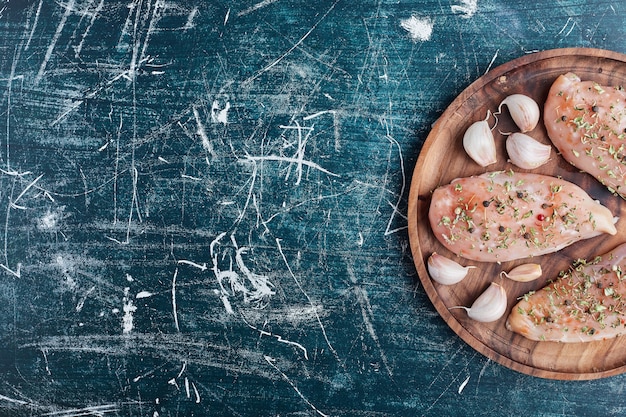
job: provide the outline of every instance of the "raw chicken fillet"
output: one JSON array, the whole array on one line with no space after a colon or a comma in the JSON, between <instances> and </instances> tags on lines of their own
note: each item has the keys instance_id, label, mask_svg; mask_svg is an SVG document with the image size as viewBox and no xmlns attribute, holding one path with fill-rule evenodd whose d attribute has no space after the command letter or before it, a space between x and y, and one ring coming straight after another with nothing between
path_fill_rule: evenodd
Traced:
<instances>
[{"instance_id":1,"label":"raw chicken fillet","mask_svg":"<svg viewBox=\"0 0 626 417\"><path fill-rule=\"evenodd\" d=\"M554 252L583 239L591 238L604 233L616 234L615 220L610 210L593 199L582 189L573 183L554 177L530 173L517 173L510 171L497 171L471 177L461 178L434 190L429 210L429 221L435 237L448 249L459 256L477 261L496 262L532 257Z\"/></svg>"},{"instance_id":2,"label":"raw chicken fillet","mask_svg":"<svg viewBox=\"0 0 626 417\"><path fill-rule=\"evenodd\" d=\"M588 260L579 260L561 276L539 291L526 294L518 304L514 306L507 321L507 328L528 338L537 341L586 342L613 338L626 333L626 244L622 244L607 254Z\"/></svg>"},{"instance_id":3,"label":"raw chicken fillet","mask_svg":"<svg viewBox=\"0 0 626 417\"><path fill-rule=\"evenodd\" d=\"M621 87L606 87L592 81L583 81L574 73L568 73L558 77L551 87L544 108L544 122L549 138L566 160L577 168L594 176L612 192L626 198L626 91Z\"/></svg>"}]
</instances>

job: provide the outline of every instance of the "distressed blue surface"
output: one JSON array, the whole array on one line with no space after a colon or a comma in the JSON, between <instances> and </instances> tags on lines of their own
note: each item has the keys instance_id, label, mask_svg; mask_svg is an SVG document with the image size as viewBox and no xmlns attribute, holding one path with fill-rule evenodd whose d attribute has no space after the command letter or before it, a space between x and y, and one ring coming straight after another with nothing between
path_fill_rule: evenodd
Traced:
<instances>
[{"instance_id":1,"label":"distressed blue surface","mask_svg":"<svg viewBox=\"0 0 626 417\"><path fill-rule=\"evenodd\" d=\"M461 341L441 320L420 287L410 255L405 217L411 172L430 126L458 93L492 67L531 52L566 46L598 47L625 53L626 9L620 2L372 1L249 1L245 2L38 0L0 2L0 224L0 414L4 416L294 416L298 415L361 416L392 415L503 416L624 415L623 376L588 382L549 381L523 375L491 362ZM404 23L413 17L433 30L412 35Z\"/></svg>"}]
</instances>

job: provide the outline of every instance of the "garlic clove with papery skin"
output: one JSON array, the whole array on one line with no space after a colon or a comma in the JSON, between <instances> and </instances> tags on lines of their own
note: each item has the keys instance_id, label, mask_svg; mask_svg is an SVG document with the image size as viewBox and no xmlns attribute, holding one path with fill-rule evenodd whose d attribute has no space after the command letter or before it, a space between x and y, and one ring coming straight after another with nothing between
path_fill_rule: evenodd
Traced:
<instances>
[{"instance_id":1,"label":"garlic clove with papery skin","mask_svg":"<svg viewBox=\"0 0 626 417\"><path fill-rule=\"evenodd\" d=\"M505 289L499 284L493 281L489 286L473 303L469 308L464 306L452 307L450 309L461 308L467 311L468 317L479 322L492 322L501 318L507 310L507 298Z\"/></svg>"},{"instance_id":2,"label":"garlic clove with papery skin","mask_svg":"<svg viewBox=\"0 0 626 417\"><path fill-rule=\"evenodd\" d=\"M490 165L497 162L496 150L494 137L487 121L483 120L472 123L469 128L465 131L463 138L463 146L468 155L477 163L483 167Z\"/></svg>"},{"instance_id":3,"label":"garlic clove with papery skin","mask_svg":"<svg viewBox=\"0 0 626 417\"><path fill-rule=\"evenodd\" d=\"M539 106L535 100L523 94L513 94L506 97L500 104L498 108L498 113L500 113L503 105L506 105L513 120L522 133L533 130L538 123L540 115Z\"/></svg>"},{"instance_id":4,"label":"garlic clove with papery skin","mask_svg":"<svg viewBox=\"0 0 626 417\"><path fill-rule=\"evenodd\" d=\"M523 133L516 132L509 135L506 140L506 148L510 162L523 169L534 169L546 163L550 159L551 153L551 146L543 144L530 136Z\"/></svg>"},{"instance_id":5,"label":"garlic clove with papery skin","mask_svg":"<svg viewBox=\"0 0 626 417\"><path fill-rule=\"evenodd\" d=\"M428 271L432 279L437 282L444 285L450 285L458 283L465 278L470 269L475 268L474 266L469 266L465 267L452 260L435 252L428 258L427 265Z\"/></svg>"},{"instance_id":6,"label":"garlic clove with papery skin","mask_svg":"<svg viewBox=\"0 0 626 417\"><path fill-rule=\"evenodd\" d=\"M468 311L468 316L473 319L482 322L490 322L495 321L504 315L507 307L507 301L505 289L499 284L492 282L488 288L476 299Z\"/></svg>"},{"instance_id":7,"label":"garlic clove with papery skin","mask_svg":"<svg viewBox=\"0 0 626 417\"><path fill-rule=\"evenodd\" d=\"M519 265L508 272L502 271L501 275L503 275L512 280L519 282L527 282L532 281L538 278L542 275L542 270L541 265L533 263Z\"/></svg>"}]
</instances>

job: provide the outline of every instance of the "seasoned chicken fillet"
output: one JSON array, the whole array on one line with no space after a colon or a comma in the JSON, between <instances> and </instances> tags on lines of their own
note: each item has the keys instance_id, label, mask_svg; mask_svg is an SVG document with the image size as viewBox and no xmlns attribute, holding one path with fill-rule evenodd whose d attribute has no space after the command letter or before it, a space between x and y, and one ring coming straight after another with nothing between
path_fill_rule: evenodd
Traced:
<instances>
[{"instance_id":1,"label":"seasoned chicken fillet","mask_svg":"<svg viewBox=\"0 0 626 417\"><path fill-rule=\"evenodd\" d=\"M579 260L565 273L550 284L538 291L526 294L518 304L514 306L507 321L507 328L528 338L537 341L584 342L613 338L626 333L626 244L622 244L607 254L588 260Z\"/></svg>"},{"instance_id":2,"label":"seasoned chicken fillet","mask_svg":"<svg viewBox=\"0 0 626 417\"><path fill-rule=\"evenodd\" d=\"M576 74L568 73L558 77L551 87L544 108L544 122L550 139L566 160L579 169L592 175L613 192L626 198L626 91L621 87L610 87L602 86L592 81L582 81Z\"/></svg>"},{"instance_id":3,"label":"seasoned chicken fillet","mask_svg":"<svg viewBox=\"0 0 626 417\"><path fill-rule=\"evenodd\" d=\"M562 179L538 174L498 171L471 177L456 179L451 183L434 190L429 210L429 221L435 236L445 247L462 257L478 261L492 262L505 261L536 256L557 251L575 242L605 233L616 234L614 218L610 210L594 200L578 186Z\"/></svg>"}]
</instances>

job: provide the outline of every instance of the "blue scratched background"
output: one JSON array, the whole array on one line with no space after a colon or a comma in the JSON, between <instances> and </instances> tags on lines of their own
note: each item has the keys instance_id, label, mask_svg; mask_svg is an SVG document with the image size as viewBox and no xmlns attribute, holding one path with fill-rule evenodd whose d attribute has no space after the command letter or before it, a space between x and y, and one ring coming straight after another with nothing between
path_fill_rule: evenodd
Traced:
<instances>
[{"instance_id":1,"label":"blue scratched background","mask_svg":"<svg viewBox=\"0 0 626 417\"><path fill-rule=\"evenodd\" d=\"M410 254L406 216L408 191L415 160L432 124L461 90L493 67L534 51L570 46L593 47L625 52L626 7L622 2L453 0L449 1L302 1L64 0L0 1L0 416L517 416L624 415L623 376L588 382L550 381L523 375L493 363L466 345L447 327L421 289Z\"/></svg>"}]
</instances>

